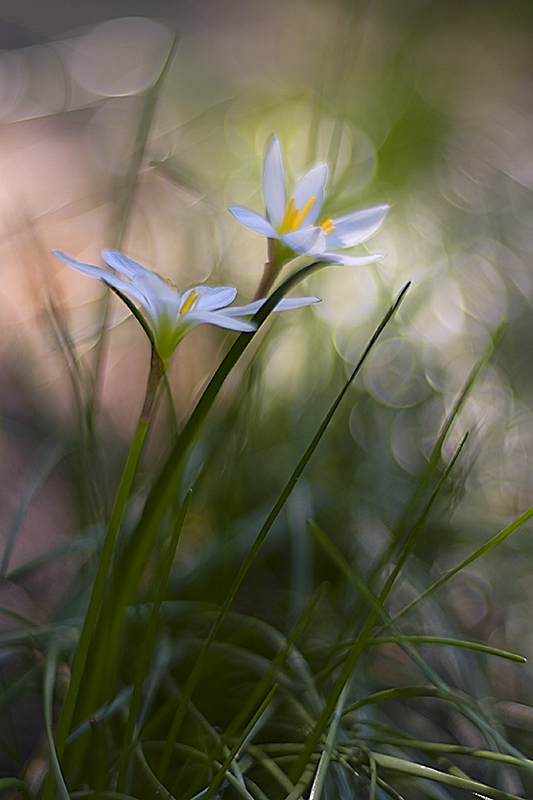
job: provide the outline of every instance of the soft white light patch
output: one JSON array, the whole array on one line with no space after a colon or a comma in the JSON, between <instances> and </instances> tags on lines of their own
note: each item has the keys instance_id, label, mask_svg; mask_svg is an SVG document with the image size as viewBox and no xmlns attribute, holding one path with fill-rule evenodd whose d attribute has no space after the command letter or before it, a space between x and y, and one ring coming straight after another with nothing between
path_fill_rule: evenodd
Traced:
<instances>
[{"instance_id":1,"label":"soft white light patch","mask_svg":"<svg viewBox=\"0 0 533 800\"><path fill-rule=\"evenodd\" d=\"M83 87L101 96L121 96L135 94L146 89L154 83L160 73L171 44L171 34L165 27L151 20L137 17L111 20L96 26L85 36L76 42L70 61L72 77Z\"/></svg>"}]
</instances>

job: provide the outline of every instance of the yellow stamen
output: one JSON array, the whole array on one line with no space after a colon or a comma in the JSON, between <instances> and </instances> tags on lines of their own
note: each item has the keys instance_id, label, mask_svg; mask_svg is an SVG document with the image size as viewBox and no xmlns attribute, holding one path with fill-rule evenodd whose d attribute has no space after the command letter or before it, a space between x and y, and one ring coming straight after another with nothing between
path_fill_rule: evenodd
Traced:
<instances>
[{"instance_id":1,"label":"yellow stamen","mask_svg":"<svg viewBox=\"0 0 533 800\"><path fill-rule=\"evenodd\" d=\"M178 290L177 288L168 277L166 280L166 283L169 287L170 288L177 292Z\"/></svg>"},{"instance_id":2,"label":"yellow stamen","mask_svg":"<svg viewBox=\"0 0 533 800\"><path fill-rule=\"evenodd\" d=\"M280 233L283 234L289 232L291 229L291 221L293 216L294 202L292 197L287 204L285 213L280 228Z\"/></svg>"},{"instance_id":3,"label":"yellow stamen","mask_svg":"<svg viewBox=\"0 0 533 800\"><path fill-rule=\"evenodd\" d=\"M312 207L316 201L316 197L310 197L303 209L297 214L293 224L293 230L297 230L301 225L303 221Z\"/></svg>"},{"instance_id":4,"label":"yellow stamen","mask_svg":"<svg viewBox=\"0 0 533 800\"><path fill-rule=\"evenodd\" d=\"M335 228L335 226L332 219L330 217L320 224L320 226L324 231L327 234L331 233Z\"/></svg>"},{"instance_id":5,"label":"yellow stamen","mask_svg":"<svg viewBox=\"0 0 533 800\"><path fill-rule=\"evenodd\" d=\"M183 315L189 312L194 306L199 296L199 294L196 290L192 290L183 304L179 311L179 315Z\"/></svg>"},{"instance_id":6,"label":"yellow stamen","mask_svg":"<svg viewBox=\"0 0 533 800\"><path fill-rule=\"evenodd\" d=\"M284 217L281 224L279 231L281 235L298 230L309 211L316 201L316 197L310 197L303 209L301 210L294 205L294 198L291 197L287 205Z\"/></svg>"}]
</instances>

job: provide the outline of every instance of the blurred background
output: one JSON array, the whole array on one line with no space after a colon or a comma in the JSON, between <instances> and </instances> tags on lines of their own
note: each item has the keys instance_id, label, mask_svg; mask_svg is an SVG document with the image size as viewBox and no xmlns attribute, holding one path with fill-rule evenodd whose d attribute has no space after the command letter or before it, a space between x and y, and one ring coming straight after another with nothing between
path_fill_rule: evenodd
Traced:
<instances>
[{"instance_id":1,"label":"blurred background","mask_svg":"<svg viewBox=\"0 0 533 800\"><path fill-rule=\"evenodd\" d=\"M320 159L330 165L325 213L332 216L377 203L392 203L389 219L368 246L386 256L368 267L329 267L313 277L297 292L321 296L321 306L274 319L256 349L261 371L245 401L234 401L239 384L252 379L248 361L238 370L209 429L212 468L218 470L217 490L199 485L182 548L182 582L198 568L218 531L261 520L395 294L409 280L413 284L397 318L376 347L266 551L264 569L283 585L282 565L276 559L276 538L288 529L299 559L311 558L302 538L306 518L312 514L364 563L386 545L398 513L426 462L444 421L473 368L504 320L503 339L469 396L444 446L447 460L467 430L470 438L447 486L443 506L422 536L403 588L405 599L496 533L533 503L533 224L533 4L528 0L403 0L399 2L314 0L191 2L164 0L80 3L2 1L0 8L0 403L0 524L4 543L3 576L105 516L128 440L140 411L149 361L149 346L140 328L111 297L105 347L100 346L106 292L100 283L70 270L49 253L57 247L80 261L100 265L102 248L117 248L185 289L200 282L236 285L241 303L253 298L266 258L266 240L238 225L225 208L239 204L263 213L262 174L264 151L273 132L281 139L289 184ZM461 578L442 600L465 632L533 658L531 529L527 526ZM173 360L170 374L179 425L226 347L226 333L203 326L188 336ZM1 600L46 619L57 603L57 586L65 582L65 564L55 561L52 567L3 584ZM103 468L92 504L88 504L85 481L92 473L79 454L88 396L92 397ZM166 453L167 411L162 407L145 456L145 478ZM529 666L505 676L505 696L533 705ZM189 470L201 471L207 457L199 445ZM163 83L156 85L176 38L177 43ZM265 579L265 607L272 616L271 583Z\"/></svg>"}]
</instances>

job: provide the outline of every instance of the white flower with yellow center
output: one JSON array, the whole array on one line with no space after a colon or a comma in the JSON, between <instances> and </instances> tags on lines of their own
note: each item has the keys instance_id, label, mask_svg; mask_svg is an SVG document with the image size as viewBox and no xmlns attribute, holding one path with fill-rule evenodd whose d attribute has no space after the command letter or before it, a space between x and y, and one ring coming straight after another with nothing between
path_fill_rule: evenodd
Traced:
<instances>
[{"instance_id":1,"label":"white flower with yellow center","mask_svg":"<svg viewBox=\"0 0 533 800\"><path fill-rule=\"evenodd\" d=\"M262 300L242 306L228 307L236 297L237 289L227 286L218 287L198 286L181 293L174 284L117 251L103 250L103 259L115 271L81 263L57 250L52 253L68 265L85 274L103 281L107 285L137 302L145 313L153 336L153 343L166 368L170 357L181 340L191 329L202 323L214 324L220 327L238 331L252 332L256 330L255 323L238 318L255 314L264 302ZM278 311L293 309L319 302L317 297L282 299L274 310Z\"/></svg>"},{"instance_id":2,"label":"white flower with yellow center","mask_svg":"<svg viewBox=\"0 0 533 800\"><path fill-rule=\"evenodd\" d=\"M352 255L336 252L336 250L352 247L365 241L378 231L390 207L385 204L359 210L337 218L320 219L328 170L326 163L319 163L299 181L287 202L283 161L278 138L274 136L269 145L265 159L263 189L266 211L266 217L241 207L230 207L229 210L238 221L250 229L271 239L279 240L295 253L309 255L330 263L344 265L358 265L371 263L382 258L381 254Z\"/></svg>"}]
</instances>

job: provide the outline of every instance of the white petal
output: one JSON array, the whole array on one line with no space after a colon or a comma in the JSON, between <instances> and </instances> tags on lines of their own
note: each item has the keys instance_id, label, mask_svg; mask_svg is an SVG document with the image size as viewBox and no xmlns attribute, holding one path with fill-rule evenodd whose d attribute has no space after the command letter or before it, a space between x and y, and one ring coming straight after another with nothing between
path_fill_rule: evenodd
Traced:
<instances>
[{"instance_id":1,"label":"white petal","mask_svg":"<svg viewBox=\"0 0 533 800\"><path fill-rule=\"evenodd\" d=\"M235 288L227 286L217 287L198 286L193 289L199 293L199 299L195 306L195 311L213 311L229 305L235 298L238 292Z\"/></svg>"},{"instance_id":2,"label":"white petal","mask_svg":"<svg viewBox=\"0 0 533 800\"><path fill-rule=\"evenodd\" d=\"M181 301L181 296L173 286L169 286L160 276L117 251L103 250L103 256L106 262L114 269L130 278L131 282L129 293L140 301L154 319L161 313L165 312L171 316L177 315ZM106 280L113 285L112 281Z\"/></svg>"},{"instance_id":3,"label":"white petal","mask_svg":"<svg viewBox=\"0 0 533 800\"><path fill-rule=\"evenodd\" d=\"M213 324L220 327L240 331L251 332L256 330L257 326L252 323L247 321L234 319L225 313L215 312L203 312L193 311L187 315L187 319L194 322L195 325L203 323Z\"/></svg>"},{"instance_id":4,"label":"white petal","mask_svg":"<svg viewBox=\"0 0 533 800\"><path fill-rule=\"evenodd\" d=\"M60 250L55 250L51 253L63 262L77 270L85 274L98 279L105 280L109 273L107 270L87 264L81 263L70 257Z\"/></svg>"},{"instance_id":5,"label":"white petal","mask_svg":"<svg viewBox=\"0 0 533 800\"><path fill-rule=\"evenodd\" d=\"M104 259L109 266L131 279L135 279L140 275L147 273L151 276L155 274L145 267L122 254L116 251L104 250L102 254Z\"/></svg>"},{"instance_id":6,"label":"white petal","mask_svg":"<svg viewBox=\"0 0 533 800\"><path fill-rule=\"evenodd\" d=\"M310 225L313 225L319 214L323 203L324 195L324 189L327 178L328 170L326 163L320 163L312 169L299 181L292 195L294 202L294 206L302 211L309 201L314 197L314 202L301 222L298 228L305 228Z\"/></svg>"},{"instance_id":7,"label":"white petal","mask_svg":"<svg viewBox=\"0 0 533 800\"><path fill-rule=\"evenodd\" d=\"M326 248L326 236L322 228L318 227L314 227L289 233L282 237L282 241L290 248L296 252L303 254L315 255L321 253Z\"/></svg>"},{"instance_id":8,"label":"white petal","mask_svg":"<svg viewBox=\"0 0 533 800\"><path fill-rule=\"evenodd\" d=\"M280 300L273 310L278 311L289 310L313 304L322 301L318 298L314 297L307 297L303 298L290 298ZM254 315L264 304L267 299L261 299L240 307L238 306L225 309L224 314L227 316Z\"/></svg>"},{"instance_id":9,"label":"white petal","mask_svg":"<svg viewBox=\"0 0 533 800\"><path fill-rule=\"evenodd\" d=\"M321 302L321 299L313 296L308 297L296 298L286 298L281 300L276 306L274 310L277 311L283 311L290 310L315 304Z\"/></svg>"},{"instance_id":10,"label":"white petal","mask_svg":"<svg viewBox=\"0 0 533 800\"><path fill-rule=\"evenodd\" d=\"M239 222L255 232L270 238L278 238L278 235L270 222L254 212L241 207L230 207L228 210Z\"/></svg>"},{"instance_id":11,"label":"white petal","mask_svg":"<svg viewBox=\"0 0 533 800\"><path fill-rule=\"evenodd\" d=\"M273 136L269 145L265 159L264 167L263 188L265 204L268 218L274 227L279 227L283 221L286 205L286 200L285 183L283 162L281 150L278 138Z\"/></svg>"},{"instance_id":12,"label":"white petal","mask_svg":"<svg viewBox=\"0 0 533 800\"><path fill-rule=\"evenodd\" d=\"M364 265L376 262L384 257L382 253L371 254L359 256L333 252L323 252L319 257L324 261L334 264L348 266L353 266Z\"/></svg>"},{"instance_id":13,"label":"white petal","mask_svg":"<svg viewBox=\"0 0 533 800\"><path fill-rule=\"evenodd\" d=\"M366 240L376 232L382 224L389 210L389 205L382 205L356 211L332 221L336 228L327 236L327 244L328 248L349 247L360 243Z\"/></svg>"},{"instance_id":14,"label":"white petal","mask_svg":"<svg viewBox=\"0 0 533 800\"><path fill-rule=\"evenodd\" d=\"M71 267L84 274L103 281L108 285L132 297L139 303L144 304L144 296L134 287L128 282L105 269L94 266L81 263L71 258L61 251L55 250L52 254Z\"/></svg>"}]
</instances>

